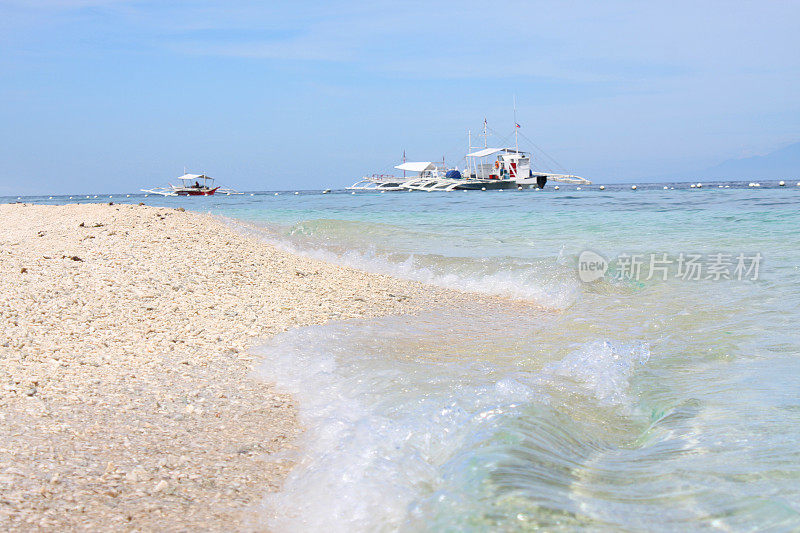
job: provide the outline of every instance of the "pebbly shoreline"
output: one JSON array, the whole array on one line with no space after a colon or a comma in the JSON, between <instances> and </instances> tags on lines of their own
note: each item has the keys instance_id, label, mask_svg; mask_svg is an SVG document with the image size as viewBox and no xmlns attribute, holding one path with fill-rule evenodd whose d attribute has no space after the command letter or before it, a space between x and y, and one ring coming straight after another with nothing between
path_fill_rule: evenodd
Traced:
<instances>
[{"instance_id":1,"label":"pebbly shoreline","mask_svg":"<svg viewBox=\"0 0 800 533\"><path fill-rule=\"evenodd\" d=\"M260 529L257 508L266 491L277 490L292 464L271 460L270 455L290 448L299 430L292 398L250 375L258 362L246 349L258 340L294 327L318 324L334 319L409 313L464 294L364 272L286 253L232 228L207 215L149 206L91 204L59 206L0 204L0 324L0 527L4 530L191 530L220 531Z\"/></svg>"}]
</instances>

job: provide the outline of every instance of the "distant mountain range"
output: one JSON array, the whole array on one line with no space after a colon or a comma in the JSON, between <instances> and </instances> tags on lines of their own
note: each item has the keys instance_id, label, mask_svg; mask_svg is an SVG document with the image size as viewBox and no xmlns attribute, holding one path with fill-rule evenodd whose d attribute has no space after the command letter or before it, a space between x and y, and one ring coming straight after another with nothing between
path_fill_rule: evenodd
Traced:
<instances>
[{"instance_id":1,"label":"distant mountain range","mask_svg":"<svg viewBox=\"0 0 800 533\"><path fill-rule=\"evenodd\" d=\"M763 179L768 178L773 179L784 178L791 179L800 178L800 143L795 143L763 156L756 156L738 159L731 159L705 170L702 174L708 178L738 179L759 178Z\"/></svg>"}]
</instances>

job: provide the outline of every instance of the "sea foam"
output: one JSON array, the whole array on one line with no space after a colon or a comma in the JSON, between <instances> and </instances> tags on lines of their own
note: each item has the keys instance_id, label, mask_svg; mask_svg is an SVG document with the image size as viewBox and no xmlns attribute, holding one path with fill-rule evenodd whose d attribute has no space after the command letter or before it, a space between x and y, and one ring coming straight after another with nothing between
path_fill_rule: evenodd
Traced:
<instances>
[{"instance_id":1,"label":"sea foam","mask_svg":"<svg viewBox=\"0 0 800 533\"><path fill-rule=\"evenodd\" d=\"M529 260L515 260L510 257L473 259L462 257L450 257L416 253L381 252L376 246L344 246L333 244L327 239L295 239L265 227L261 227L227 218L222 219L242 231L249 232L272 245L287 252L355 268L369 272L394 276L446 288L505 297L532 302L554 309L565 309L574 303L581 293L581 286L573 270L561 263L537 264Z\"/></svg>"}]
</instances>

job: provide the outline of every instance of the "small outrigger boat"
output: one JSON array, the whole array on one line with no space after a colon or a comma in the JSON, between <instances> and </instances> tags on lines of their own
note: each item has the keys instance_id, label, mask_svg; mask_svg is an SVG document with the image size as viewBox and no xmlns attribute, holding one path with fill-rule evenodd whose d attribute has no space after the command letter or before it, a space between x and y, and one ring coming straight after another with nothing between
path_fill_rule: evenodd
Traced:
<instances>
[{"instance_id":1,"label":"small outrigger boat","mask_svg":"<svg viewBox=\"0 0 800 533\"><path fill-rule=\"evenodd\" d=\"M181 185L175 185L171 184L167 187L158 187L150 189L141 189L142 192L153 194L158 194L164 196L211 196L218 192L228 195L233 194L244 194L230 189L223 189L218 186L214 186L215 179L202 174L192 174L186 173L176 179L182 183Z\"/></svg>"}]
</instances>

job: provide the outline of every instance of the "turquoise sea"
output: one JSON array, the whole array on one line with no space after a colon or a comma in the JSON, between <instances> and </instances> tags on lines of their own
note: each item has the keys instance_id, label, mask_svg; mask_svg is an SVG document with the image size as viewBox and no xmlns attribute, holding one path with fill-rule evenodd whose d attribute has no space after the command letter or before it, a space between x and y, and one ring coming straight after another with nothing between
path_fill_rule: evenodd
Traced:
<instances>
[{"instance_id":1,"label":"turquoise sea","mask_svg":"<svg viewBox=\"0 0 800 533\"><path fill-rule=\"evenodd\" d=\"M295 395L305 431L293 460L299 461L281 491L266 498L263 522L276 531L571 531L800 531L800 189L794 180L781 188L774 181L755 188L736 182L703 183L701 190L682 183L608 187L559 185L560 189L437 193L275 192L205 198L99 197L80 201L144 202L214 213L285 249L364 269L442 286L506 297L491 307L442 304L417 316L343 321L285 332L255 350L264 357L261 376ZM513 305L513 299L537 302L541 309ZM25 201L69 203L69 198L39 198Z\"/></svg>"}]
</instances>

